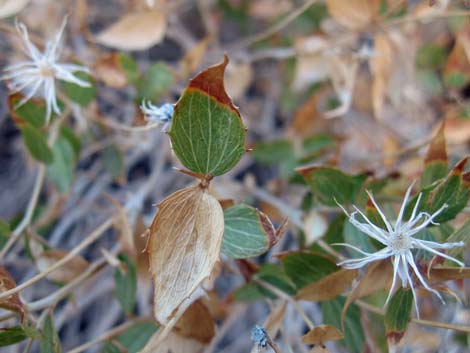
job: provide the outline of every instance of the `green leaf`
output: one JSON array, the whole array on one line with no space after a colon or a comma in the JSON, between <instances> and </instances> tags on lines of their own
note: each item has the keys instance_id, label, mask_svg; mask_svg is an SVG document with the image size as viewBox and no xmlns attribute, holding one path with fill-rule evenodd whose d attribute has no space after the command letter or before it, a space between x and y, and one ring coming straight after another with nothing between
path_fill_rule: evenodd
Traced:
<instances>
[{"instance_id":1,"label":"green leaf","mask_svg":"<svg viewBox=\"0 0 470 353\"><path fill-rule=\"evenodd\" d=\"M470 251L470 220L466 219L462 227L457 230L450 235L445 241L448 242L458 242L463 241L466 245L462 247L457 247L447 250L447 253L449 256L456 257L463 254L464 251Z\"/></svg>"},{"instance_id":2,"label":"green leaf","mask_svg":"<svg viewBox=\"0 0 470 353\"><path fill-rule=\"evenodd\" d=\"M344 323L344 340L338 341L345 346L350 353L360 353L364 352L365 346L365 337L360 318L360 309L353 303L349 308L345 316ZM334 300L322 302L321 307L323 315L323 319L324 323L336 326L339 329L341 329L341 314L345 301L344 297L340 297Z\"/></svg>"},{"instance_id":3,"label":"green leaf","mask_svg":"<svg viewBox=\"0 0 470 353\"><path fill-rule=\"evenodd\" d=\"M75 155L75 159L78 160L80 152L81 146L81 142L80 138L69 128L64 126L60 128L60 135L68 141L72 147Z\"/></svg>"},{"instance_id":4,"label":"green leaf","mask_svg":"<svg viewBox=\"0 0 470 353\"><path fill-rule=\"evenodd\" d=\"M323 255L303 252L293 252L280 257L286 273L295 285L299 289L321 279L329 274L334 272L338 269L335 263Z\"/></svg>"},{"instance_id":5,"label":"green leaf","mask_svg":"<svg viewBox=\"0 0 470 353\"><path fill-rule=\"evenodd\" d=\"M346 219L344 225L343 232L344 242L357 247L362 250L366 252L376 252L377 250L372 243L369 236L357 228ZM364 255L350 248L346 248L347 252L349 253L350 257L357 258L363 257Z\"/></svg>"},{"instance_id":6,"label":"green leaf","mask_svg":"<svg viewBox=\"0 0 470 353\"><path fill-rule=\"evenodd\" d=\"M0 236L6 237L10 235L11 229L9 223L4 220L0 218Z\"/></svg>"},{"instance_id":7,"label":"green leaf","mask_svg":"<svg viewBox=\"0 0 470 353\"><path fill-rule=\"evenodd\" d=\"M43 329L43 338L40 344L40 353L61 353L61 348L60 343L57 332L56 333L51 315L48 315L45 321Z\"/></svg>"},{"instance_id":8,"label":"green leaf","mask_svg":"<svg viewBox=\"0 0 470 353\"><path fill-rule=\"evenodd\" d=\"M134 82L138 79L139 75L138 67L137 64L133 58L128 55L124 53L118 53L117 56L117 62L119 67L124 73L127 78L129 82Z\"/></svg>"},{"instance_id":9,"label":"green leaf","mask_svg":"<svg viewBox=\"0 0 470 353\"><path fill-rule=\"evenodd\" d=\"M445 64L447 57L446 49L445 48L434 43L426 43L419 48L416 54L416 66L419 68L442 68Z\"/></svg>"},{"instance_id":10,"label":"green leaf","mask_svg":"<svg viewBox=\"0 0 470 353\"><path fill-rule=\"evenodd\" d=\"M107 342L104 346L101 352L102 353L122 353L122 352L117 346L110 342Z\"/></svg>"},{"instance_id":11,"label":"green leaf","mask_svg":"<svg viewBox=\"0 0 470 353\"><path fill-rule=\"evenodd\" d=\"M287 178L292 175L297 164L297 160L295 156L292 144L289 140L281 139L283 140L264 141L257 143L254 148L252 154L253 158L258 162L265 165L279 165L281 177Z\"/></svg>"},{"instance_id":12,"label":"green leaf","mask_svg":"<svg viewBox=\"0 0 470 353\"><path fill-rule=\"evenodd\" d=\"M138 353L145 345L150 338L155 332L157 328L154 323L140 323L133 326L126 331L117 338L117 341L125 348L126 348L128 353Z\"/></svg>"},{"instance_id":13,"label":"green leaf","mask_svg":"<svg viewBox=\"0 0 470 353\"><path fill-rule=\"evenodd\" d=\"M336 142L330 135L319 134L308 137L304 140L302 145L303 149L303 154L304 154L303 158L309 157L323 151L327 148L331 148L336 146Z\"/></svg>"},{"instance_id":14,"label":"green leaf","mask_svg":"<svg viewBox=\"0 0 470 353\"><path fill-rule=\"evenodd\" d=\"M459 89L464 87L470 79L470 77L464 73L462 72L457 71L453 71L444 75L444 81L446 85L450 88L452 88Z\"/></svg>"},{"instance_id":15,"label":"green leaf","mask_svg":"<svg viewBox=\"0 0 470 353\"><path fill-rule=\"evenodd\" d=\"M290 295L294 295L296 292L295 284L293 282L289 277L284 268L276 264L267 263L262 265L259 271L256 275L256 277L278 288L284 292Z\"/></svg>"},{"instance_id":16,"label":"green leaf","mask_svg":"<svg viewBox=\"0 0 470 353\"><path fill-rule=\"evenodd\" d=\"M387 305L384 322L387 335L387 337L397 343L402 338L407 327L411 319L411 315L413 302L412 290L406 290L400 287L391 298L389 304Z\"/></svg>"},{"instance_id":17,"label":"green leaf","mask_svg":"<svg viewBox=\"0 0 470 353\"><path fill-rule=\"evenodd\" d=\"M54 158L53 153L49 146L45 137L41 132L41 131L28 124L19 127L25 144L31 155L36 159L47 164L52 163Z\"/></svg>"},{"instance_id":18,"label":"green leaf","mask_svg":"<svg viewBox=\"0 0 470 353\"><path fill-rule=\"evenodd\" d=\"M96 95L96 89L93 79L91 75L84 72L75 72L74 76L85 81L91 85L88 87L82 87L74 83L62 81L62 87L65 94L69 99L83 107L87 106L92 102Z\"/></svg>"},{"instance_id":19,"label":"green leaf","mask_svg":"<svg viewBox=\"0 0 470 353\"><path fill-rule=\"evenodd\" d=\"M355 197L366 177L365 175L351 176L333 168L318 166L306 167L297 170L305 179L312 191L324 205L336 206L338 201L342 206L351 203L352 203Z\"/></svg>"},{"instance_id":20,"label":"green leaf","mask_svg":"<svg viewBox=\"0 0 470 353\"><path fill-rule=\"evenodd\" d=\"M19 94L14 94L9 97L9 105L12 112L13 117L24 121L30 124L34 127L39 129L43 127L46 121L46 106L44 101L40 101L35 99L31 99L26 102L19 107L15 108L18 103L20 102L23 97Z\"/></svg>"},{"instance_id":21,"label":"green leaf","mask_svg":"<svg viewBox=\"0 0 470 353\"><path fill-rule=\"evenodd\" d=\"M4 328L0 329L0 347L9 346L9 345L13 345L22 341L28 337L25 332L23 328L20 326L16 326L14 327L8 328Z\"/></svg>"},{"instance_id":22,"label":"green leaf","mask_svg":"<svg viewBox=\"0 0 470 353\"><path fill-rule=\"evenodd\" d=\"M146 72L143 75L138 82L138 92L139 102L143 99L149 100L156 101L165 93L166 93L171 86L174 80L172 72L168 65L162 62L158 62L150 66Z\"/></svg>"},{"instance_id":23,"label":"green leaf","mask_svg":"<svg viewBox=\"0 0 470 353\"><path fill-rule=\"evenodd\" d=\"M53 163L48 165L47 170L47 174L48 176L62 193L66 193L74 177L74 173L76 160L76 155L73 147L70 143L68 139L60 135L59 135L52 148L54 156Z\"/></svg>"},{"instance_id":24,"label":"green leaf","mask_svg":"<svg viewBox=\"0 0 470 353\"><path fill-rule=\"evenodd\" d=\"M232 292L232 296L234 300L242 302L251 302L259 300L266 298L272 299L276 299L276 296L268 290L261 286L255 283L250 282L236 289Z\"/></svg>"},{"instance_id":25,"label":"green leaf","mask_svg":"<svg viewBox=\"0 0 470 353\"><path fill-rule=\"evenodd\" d=\"M426 165L421 176L421 186L425 186L429 185L438 180L443 178L447 175L448 169L447 163L442 161L436 161L430 163Z\"/></svg>"},{"instance_id":26,"label":"green leaf","mask_svg":"<svg viewBox=\"0 0 470 353\"><path fill-rule=\"evenodd\" d=\"M270 246L270 237L274 237L272 224L266 216L255 208L245 204L240 204L229 208L224 211L224 220L225 224L224 231L224 237L222 243L222 252L228 257L236 259L248 258L258 256L269 250Z\"/></svg>"},{"instance_id":27,"label":"green leaf","mask_svg":"<svg viewBox=\"0 0 470 353\"><path fill-rule=\"evenodd\" d=\"M102 158L106 170L110 173L113 178L119 177L124 167L124 163L122 154L118 147L114 145L109 145L103 149Z\"/></svg>"},{"instance_id":28,"label":"green leaf","mask_svg":"<svg viewBox=\"0 0 470 353\"><path fill-rule=\"evenodd\" d=\"M125 254L120 254L119 258L126 269L116 268L114 275L116 290L116 294L117 298L121 305L123 309L127 314L131 314L135 306L136 301L137 281L137 275L136 266L134 262Z\"/></svg>"},{"instance_id":29,"label":"green leaf","mask_svg":"<svg viewBox=\"0 0 470 353\"><path fill-rule=\"evenodd\" d=\"M225 68L228 63L227 57L222 64L210 67L193 78L176 105L172 123L169 133L175 154L184 166L195 173L210 174L216 176L224 174L235 166L245 152L245 141L246 131L237 108L234 107L229 96L225 92L223 82Z\"/></svg>"}]
</instances>

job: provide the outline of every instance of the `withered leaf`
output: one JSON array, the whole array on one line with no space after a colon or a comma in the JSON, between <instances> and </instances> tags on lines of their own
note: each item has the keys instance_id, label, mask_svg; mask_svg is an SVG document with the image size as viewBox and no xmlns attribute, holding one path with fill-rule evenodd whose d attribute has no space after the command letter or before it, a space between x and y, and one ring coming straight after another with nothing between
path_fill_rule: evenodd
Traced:
<instances>
[{"instance_id":1,"label":"withered leaf","mask_svg":"<svg viewBox=\"0 0 470 353\"><path fill-rule=\"evenodd\" d=\"M302 337L302 341L306 344L319 344L328 341L339 340L343 338L343 334L334 326L328 325L318 325Z\"/></svg>"},{"instance_id":2,"label":"withered leaf","mask_svg":"<svg viewBox=\"0 0 470 353\"><path fill-rule=\"evenodd\" d=\"M102 32L98 34L96 38L97 42L106 46L123 50L145 50L158 43L163 39L166 29L166 17L162 12L154 10L155 11L146 11L127 14Z\"/></svg>"},{"instance_id":3,"label":"withered leaf","mask_svg":"<svg viewBox=\"0 0 470 353\"><path fill-rule=\"evenodd\" d=\"M9 310L14 311L19 313L22 321L24 316L24 311L22 303L18 293L16 293L6 298L1 300L0 301L0 307ZM16 282L10 274L6 269L6 268L0 265L0 294L16 287Z\"/></svg>"},{"instance_id":4,"label":"withered leaf","mask_svg":"<svg viewBox=\"0 0 470 353\"><path fill-rule=\"evenodd\" d=\"M300 289L296 296L296 298L300 300L319 301L330 300L343 293L351 284L358 274L358 270L342 269L327 276Z\"/></svg>"},{"instance_id":5,"label":"withered leaf","mask_svg":"<svg viewBox=\"0 0 470 353\"><path fill-rule=\"evenodd\" d=\"M374 54L370 59L370 65L373 76L372 93L372 101L375 118L380 119L382 115L383 105L387 87L391 73L391 70L393 66L393 52L392 43L386 34L377 34L374 39Z\"/></svg>"},{"instance_id":6,"label":"withered leaf","mask_svg":"<svg viewBox=\"0 0 470 353\"><path fill-rule=\"evenodd\" d=\"M47 278L52 281L62 283L67 283L75 279L78 275L82 274L84 270L88 267L88 263L82 256L76 255L72 260L68 262L63 266L58 269L47 275ZM60 249L52 249L43 251L36 256L36 265L41 272L52 266L64 257L68 255L68 251Z\"/></svg>"},{"instance_id":7,"label":"withered leaf","mask_svg":"<svg viewBox=\"0 0 470 353\"><path fill-rule=\"evenodd\" d=\"M181 313L191 304L188 299L204 281L209 278L219 258L221 245L224 229L224 219L222 209L218 201L200 186L184 188L172 194L158 205L158 211L151 225L147 248L149 256L150 269L154 282L154 314L158 322L165 326L171 319Z\"/></svg>"},{"instance_id":8,"label":"withered leaf","mask_svg":"<svg viewBox=\"0 0 470 353\"><path fill-rule=\"evenodd\" d=\"M194 339L201 343L206 344L211 341L215 334L215 325L208 307L199 299L190 305L189 307L175 325L173 331L181 336Z\"/></svg>"},{"instance_id":9,"label":"withered leaf","mask_svg":"<svg viewBox=\"0 0 470 353\"><path fill-rule=\"evenodd\" d=\"M326 2L329 14L339 23L350 29L360 29L365 27L375 19L379 13L381 2L380 0L350 0L346 1L342 0L327 0Z\"/></svg>"}]
</instances>

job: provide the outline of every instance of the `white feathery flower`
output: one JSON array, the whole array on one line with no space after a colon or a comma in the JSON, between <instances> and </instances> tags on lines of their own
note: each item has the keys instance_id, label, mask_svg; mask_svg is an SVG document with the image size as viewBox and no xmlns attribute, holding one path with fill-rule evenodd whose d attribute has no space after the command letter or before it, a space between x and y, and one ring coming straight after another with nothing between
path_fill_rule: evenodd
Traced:
<instances>
[{"instance_id":1,"label":"white feathery flower","mask_svg":"<svg viewBox=\"0 0 470 353\"><path fill-rule=\"evenodd\" d=\"M464 242L457 242L439 243L431 241L418 239L414 236L431 224L438 224L433 220L447 207L446 203L432 215L426 212L418 212L422 194L420 193L409 220L403 220L405 210L413 184L407 190L394 226L389 222L375 201L371 193L367 192L373 204L384 222L386 229L382 229L371 222L364 213L354 206L355 212L350 214L340 205L342 209L349 218L349 222L368 236L383 244L384 248L374 253L368 253L350 244L342 243L338 244L353 249L366 256L361 258L344 260L337 265L350 269L357 269L365 266L370 263L388 258L392 259L393 267L393 276L392 283L385 305L387 305L395 288L398 275L403 288L410 286L414 299L417 313L419 317L417 298L409 270L410 267L424 288L435 294L444 302L439 292L429 286L424 279L419 270L413 257L412 249L423 249L433 254L455 262L461 266L465 266L462 262L438 250L464 246ZM358 213L366 222L359 221L355 218Z\"/></svg>"},{"instance_id":2,"label":"white feathery flower","mask_svg":"<svg viewBox=\"0 0 470 353\"><path fill-rule=\"evenodd\" d=\"M173 104L166 103L158 107L154 105L149 101L143 100L141 104L140 108L144 115L146 120L149 124L153 124L158 125L163 124L162 131L165 131L171 122L172 116L173 118L174 108Z\"/></svg>"},{"instance_id":3,"label":"white feathery flower","mask_svg":"<svg viewBox=\"0 0 470 353\"><path fill-rule=\"evenodd\" d=\"M16 28L21 39L21 49L28 58L27 60L7 66L4 75L0 77L0 80L8 80L10 88L16 93L22 91L25 95L15 107L16 108L24 104L34 96L40 96L46 101L46 122L49 122L53 110L56 114L60 113L56 95L55 79L70 82L82 87L90 87L89 83L75 76L73 72L90 72L87 68L83 66L69 63L58 63L61 52L61 39L66 23L65 18L58 32L53 39L47 42L43 54L31 41L26 27L23 23L16 22Z\"/></svg>"}]
</instances>

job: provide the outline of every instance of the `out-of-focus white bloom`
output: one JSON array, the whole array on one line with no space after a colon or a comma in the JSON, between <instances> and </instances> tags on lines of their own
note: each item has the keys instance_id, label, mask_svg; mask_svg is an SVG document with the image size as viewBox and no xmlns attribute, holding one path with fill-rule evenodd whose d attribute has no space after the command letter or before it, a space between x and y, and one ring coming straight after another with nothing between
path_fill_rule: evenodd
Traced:
<instances>
[{"instance_id":1,"label":"out-of-focus white bloom","mask_svg":"<svg viewBox=\"0 0 470 353\"><path fill-rule=\"evenodd\" d=\"M392 284L385 305L387 305L394 290L397 280L397 276L400 278L402 287L410 287L412 291L418 316L419 316L417 298L409 270L409 266L425 289L437 295L443 303L443 297L434 289L427 284L420 272L414 260L412 250L415 249L422 249L455 262L461 266L465 266L462 262L436 249L448 249L456 247L464 246L464 242L444 243L440 243L414 238L414 236L430 224L437 225L434 220L447 206L445 204L432 215L426 212L418 212L418 208L420 203L422 194L419 195L409 220L405 222L403 218L405 210L411 192L412 184L407 191L394 226L389 222L375 201L372 195L368 192L370 198L381 217L386 227L386 230L379 227L374 224L368 219L364 213L354 206L355 210L352 214L348 214L346 210L340 205L340 206L349 218L349 222L367 235L383 244L384 248L374 253L368 253L352 245L343 243L339 244L353 249L366 256L361 258L344 260L337 265L350 269L358 269L372 262L382 260L387 258L391 258L393 265L393 277ZM355 218L358 213L366 222L359 221Z\"/></svg>"},{"instance_id":2,"label":"out-of-focus white bloom","mask_svg":"<svg viewBox=\"0 0 470 353\"><path fill-rule=\"evenodd\" d=\"M173 118L174 108L173 104L167 103L163 104L162 106L158 107L154 105L149 101L143 100L141 104L140 108L144 115L146 120L149 124L156 125L162 124L162 131L165 131L171 122L172 116Z\"/></svg>"},{"instance_id":3,"label":"out-of-focus white bloom","mask_svg":"<svg viewBox=\"0 0 470 353\"><path fill-rule=\"evenodd\" d=\"M24 98L15 106L19 107L34 96L40 96L46 101L46 121L49 122L52 111L56 113L60 113L60 109L57 102L55 80L57 79L73 83L82 87L90 87L89 83L75 76L73 72L89 72L88 68L75 64L58 62L61 52L60 42L66 23L65 18L60 29L53 39L47 42L43 53L32 43L29 37L27 29L23 23L16 22L16 27L21 40L22 50L29 59L12 65L5 68L5 74L0 77L0 80L8 80L10 87L15 93L21 91L25 94Z\"/></svg>"}]
</instances>

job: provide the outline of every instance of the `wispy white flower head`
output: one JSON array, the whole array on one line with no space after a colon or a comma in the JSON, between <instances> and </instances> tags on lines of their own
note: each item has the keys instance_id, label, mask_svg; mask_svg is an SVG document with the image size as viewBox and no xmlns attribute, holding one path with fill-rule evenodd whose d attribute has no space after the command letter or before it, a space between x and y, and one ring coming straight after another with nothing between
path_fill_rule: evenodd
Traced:
<instances>
[{"instance_id":1,"label":"wispy white flower head","mask_svg":"<svg viewBox=\"0 0 470 353\"><path fill-rule=\"evenodd\" d=\"M73 83L82 87L89 87L89 83L75 76L73 72L89 72L88 68L75 64L58 62L61 52L61 39L66 23L65 18L57 34L51 40L47 42L43 54L31 41L27 29L23 23L16 22L16 28L21 40L21 49L29 59L12 65L5 68L5 74L0 77L0 80L8 80L10 88L16 93L22 91L25 95L23 99L15 106L18 107L25 103L34 96L40 96L46 101L46 121L49 122L52 111L56 113L60 113L60 109L57 102L55 80L57 79Z\"/></svg>"},{"instance_id":2,"label":"wispy white flower head","mask_svg":"<svg viewBox=\"0 0 470 353\"><path fill-rule=\"evenodd\" d=\"M343 243L339 244L357 251L365 256L361 258L344 260L337 265L350 269L358 269L372 262L390 258L393 264L393 275L392 284L385 305L389 302L399 276L403 288L410 286L412 291L418 316L419 315L417 299L409 269L410 267L424 288L435 294L444 302L439 292L429 286L424 279L417 266L412 253L412 249L421 249L455 262L461 266L465 266L462 262L438 250L464 246L464 242L440 243L415 238L414 236L431 224L438 224L433 220L447 207L446 203L432 215L426 212L418 212L422 194L420 193L414 206L411 216L407 222L403 220L405 210L413 184L407 190L394 226L389 222L375 201L371 193L367 192L373 204L384 222L386 229L382 229L371 222L364 213L354 206L355 212L350 214L340 205L343 210L349 218L350 223L367 235L383 244L384 248L374 253L368 253L350 244ZM358 213L366 222L359 221L356 217Z\"/></svg>"},{"instance_id":3,"label":"wispy white flower head","mask_svg":"<svg viewBox=\"0 0 470 353\"><path fill-rule=\"evenodd\" d=\"M150 124L158 125L162 125L162 131L165 131L171 122L172 116L173 118L174 108L173 104L165 103L159 107L155 106L149 101L143 100L141 104L140 108L144 115L146 120Z\"/></svg>"}]
</instances>

